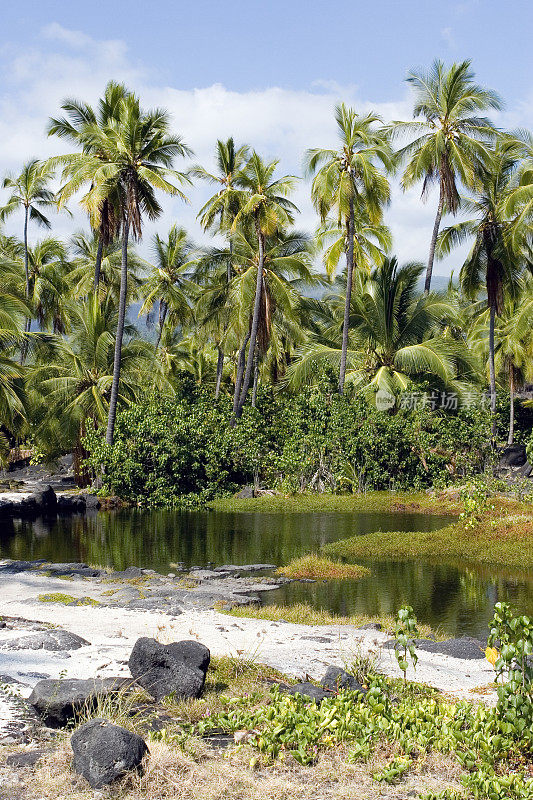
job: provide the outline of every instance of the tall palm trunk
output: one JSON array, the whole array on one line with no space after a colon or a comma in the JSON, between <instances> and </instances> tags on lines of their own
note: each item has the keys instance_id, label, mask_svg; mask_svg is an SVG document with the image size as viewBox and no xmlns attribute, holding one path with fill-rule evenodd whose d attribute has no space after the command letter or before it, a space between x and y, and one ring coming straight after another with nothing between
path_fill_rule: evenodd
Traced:
<instances>
[{"instance_id":1,"label":"tall palm trunk","mask_svg":"<svg viewBox=\"0 0 533 800\"><path fill-rule=\"evenodd\" d=\"M509 379L510 401L509 428L508 445L512 445L514 441L514 430L515 408L515 391L514 368L511 362L509 369Z\"/></svg>"},{"instance_id":2,"label":"tall palm trunk","mask_svg":"<svg viewBox=\"0 0 533 800\"><path fill-rule=\"evenodd\" d=\"M164 301L160 301L159 320L159 326L158 335L155 346L155 353L157 353L161 340L168 309L167 305Z\"/></svg>"},{"instance_id":3,"label":"tall palm trunk","mask_svg":"<svg viewBox=\"0 0 533 800\"><path fill-rule=\"evenodd\" d=\"M424 290L426 294L430 292L434 259L437 239L443 212L444 202L444 193L441 186L438 206L430 244L430 248L426 273L425 284Z\"/></svg>"},{"instance_id":4,"label":"tall palm trunk","mask_svg":"<svg viewBox=\"0 0 533 800\"><path fill-rule=\"evenodd\" d=\"M106 434L106 442L111 445L113 440L120 379L121 363L121 354L125 320L127 295L128 273L128 248L129 226L129 219L126 215L123 230L121 274L118 320L115 345L113 375L108 416L108 422Z\"/></svg>"},{"instance_id":5,"label":"tall palm trunk","mask_svg":"<svg viewBox=\"0 0 533 800\"><path fill-rule=\"evenodd\" d=\"M496 388L495 365L495 323L496 307L492 303L490 308L489 329L489 369L490 391L491 425L491 444L494 449L496 445Z\"/></svg>"},{"instance_id":6,"label":"tall palm trunk","mask_svg":"<svg viewBox=\"0 0 533 800\"><path fill-rule=\"evenodd\" d=\"M224 357L224 353L221 347L218 345L218 354L216 376L215 399L218 399L220 392L221 383L223 374Z\"/></svg>"},{"instance_id":7,"label":"tall palm trunk","mask_svg":"<svg viewBox=\"0 0 533 800\"><path fill-rule=\"evenodd\" d=\"M354 253L354 227L355 225L354 214L355 216L353 196L350 201L350 208L348 222L348 238L346 254L347 276L347 280L342 338L341 356L338 388L339 394L343 394L345 381L349 330L349 321L353 281Z\"/></svg>"},{"instance_id":8,"label":"tall palm trunk","mask_svg":"<svg viewBox=\"0 0 533 800\"><path fill-rule=\"evenodd\" d=\"M24 255L25 277L25 296L29 304L30 294L29 258L28 239L28 230L29 206L25 206L24 237ZM23 364L26 357L28 344L26 338L21 345L20 363ZM27 317L25 320L24 329L25 333L29 333L31 326L31 317Z\"/></svg>"},{"instance_id":9,"label":"tall palm trunk","mask_svg":"<svg viewBox=\"0 0 533 800\"><path fill-rule=\"evenodd\" d=\"M215 399L218 399L220 392L221 383L223 375L224 353L222 346L218 345L217 373L216 378ZM232 260L233 248L233 244L230 238L229 243L229 249L230 257L227 266L226 279L228 286L231 281L233 276Z\"/></svg>"},{"instance_id":10,"label":"tall palm trunk","mask_svg":"<svg viewBox=\"0 0 533 800\"><path fill-rule=\"evenodd\" d=\"M250 337L250 330L246 335L239 353L235 383L233 407L233 414L236 415L238 408L241 389L245 365L246 350Z\"/></svg>"},{"instance_id":11,"label":"tall palm trunk","mask_svg":"<svg viewBox=\"0 0 533 800\"><path fill-rule=\"evenodd\" d=\"M251 379L254 361L257 335L259 324L263 280L264 258L264 235L257 223L256 228L258 241L259 257L252 322L246 369L243 380L243 384L236 413L237 417L241 416L243 407L246 399Z\"/></svg>"},{"instance_id":12,"label":"tall palm trunk","mask_svg":"<svg viewBox=\"0 0 533 800\"><path fill-rule=\"evenodd\" d=\"M100 232L99 238L96 258L95 265L95 269L93 287L93 292L96 294L98 291L100 279L102 258L103 256L103 237Z\"/></svg>"},{"instance_id":13,"label":"tall palm trunk","mask_svg":"<svg viewBox=\"0 0 533 800\"><path fill-rule=\"evenodd\" d=\"M254 376L252 394L252 407L255 408L257 401L257 395L259 379L259 360L256 353L254 361Z\"/></svg>"}]
</instances>

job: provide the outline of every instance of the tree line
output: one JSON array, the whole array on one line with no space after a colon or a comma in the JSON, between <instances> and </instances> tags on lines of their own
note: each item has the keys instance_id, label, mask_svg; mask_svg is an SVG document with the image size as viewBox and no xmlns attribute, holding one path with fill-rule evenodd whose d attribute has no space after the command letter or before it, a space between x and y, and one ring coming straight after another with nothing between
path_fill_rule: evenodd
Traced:
<instances>
[{"instance_id":1,"label":"tree line","mask_svg":"<svg viewBox=\"0 0 533 800\"><path fill-rule=\"evenodd\" d=\"M23 214L21 238L0 234L0 450L5 461L12 447L25 442L45 457L72 449L81 459L87 422L106 429L106 442L112 445L117 411L145 397L172 396L184 371L197 382L233 398L232 426L237 425L247 402L255 405L260 384L289 392L319 380L325 370L336 370L338 393L357 392L372 400L379 391L392 398L391 413L401 393L421 384L458 395L488 387L495 440L497 386L510 393L509 442L513 441L515 393L532 377L533 280L532 275L533 136L527 131L503 131L486 115L502 106L497 94L477 84L469 61L446 66L437 60L427 73L411 73L407 79L413 90L413 120L385 123L376 113L361 114L341 103L335 109L337 139L307 150L303 161L319 223L313 237L295 228L298 210L291 199L298 177L281 174L279 162L266 160L248 144L217 140L214 173L195 163L192 150L172 129L166 109L143 109L139 98L122 84L110 82L96 107L72 98L62 104L62 115L49 119L48 134L66 141L73 151L44 160L33 160L2 182L8 196L0 211L1 222L17 211ZM435 183L438 198L427 263L398 264L386 218L393 176L398 175L404 189L420 184L423 199ZM135 252L145 221L159 218L163 194L186 198L194 180L213 186L213 194L197 214L204 230L216 236L217 245L198 247L179 223L152 238L150 260ZM53 235L34 241L35 227L52 228L51 212L66 213L75 198L88 216L88 228L63 241ZM471 249L446 291L432 291L433 263L466 241ZM137 329L127 313L136 302L153 335Z\"/></svg>"}]
</instances>

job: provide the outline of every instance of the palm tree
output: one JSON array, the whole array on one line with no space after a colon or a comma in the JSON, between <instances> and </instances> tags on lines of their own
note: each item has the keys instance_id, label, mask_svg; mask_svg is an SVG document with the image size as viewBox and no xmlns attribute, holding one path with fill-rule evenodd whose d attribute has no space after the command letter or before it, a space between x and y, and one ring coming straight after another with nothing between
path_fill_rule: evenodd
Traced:
<instances>
[{"instance_id":1,"label":"palm tree","mask_svg":"<svg viewBox=\"0 0 533 800\"><path fill-rule=\"evenodd\" d=\"M37 408L37 435L45 448L53 446L56 441L58 450L72 449L75 457L75 468L78 478L82 473L81 460L84 456L82 442L88 420L92 420L98 427L106 424L113 381L114 343L118 321L117 308L110 297L100 302L96 295L91 294L84 302L78 303L72 312L71 331L68 339L60 339L54 353L45 359L38 360L29 377L33 403ZM118 401L123 405L140 397L153 359L153 350L149 343L133 338L134 328L130 324L125 329L130 338L122 349L122 374Z\"/></svg>"},{"instance_id":2,"label":"palm tree","mask_svg":"<svg viewBox=\"0 0 533 800\"><path fill-rule=\"evenodd\" d=\"M280 232L294 220L294 214L298 209L287 197L294 187L295 179L292 175L273 180L274 173L278 164L277 160L267 163L254 151L241 174L240 207L233 224L234 231L239 223L252 226L257 241L258 253L253 309L249 332L246 336L240 353L234 400L234 414L237 418L241 416L249 388L256 354L256 343L260 320L264 281L265 244L266 238ZM241 377L245 351L248 342L248 354L241 388Z\"/></svg>"},{"instance_id":3,"label":"palm tree","mask_svg":"<svg viewBox=\"0 0 533 800\"><path fill-rule=\"evenodd\" d=\"M84 170L87 161L86 156L103 155L97 151L91 151L91 146L95 143L86 138L87 128L95 125L104 128L113 121L118 121L122 101L128 96L129 92L123 84L110 81L106 87L104 95L99 101L97 111L82 101L68 99L60 106L66 113L65 117L49 119L48 135L55 135L69 142L82 151L77 153L50 159L49 164L63 164L66 182L60 189L59 196L62 203L69 199L80 187L79 175L80 169L87 180ZM121 221L116 209L117 197L104 197L99 207L90 219L98 239L94 263L93 292L97 292L101 274L101 267L104 250L108 247L119 232Z\"/></svg>"},{"instance_id":4,"label":"palm tree","mask_svg":"<svg viewBox=\"0 0 533 800\"><path fill-rule=\"evenodd\" d=\"M286 233L281 231L269 237L265 237L263 257L261 299L257 332L254 367L254 386L256 395L260 367L268 352L271 351L274 374L284 370L289 344L287 340L291 333L301 340L303 332L295 333L301 321L300 289L317 285L323 281L312 271L312 243L307 235L296 231ZM237 274L230 284L228 303L231 313L229 327L242 331L249 324L250 308L255 297L260 255L257 248L257 243L252 231L244 229L236 232L234 239L234 253L236 261L239 265Z\"/></svg>"},{"instance_id":5,"label":"palm tree","mask_svg":"<svg viewBox=\"0 0 533 800\"><path fill-rule=\"evenodd\" d=\"M425 282L425 291L430 292L436 243L443 213L456 213L460 204L458 181L471 190L475 185L478 166L487 162L489 154L487 146L494 142L497 132L490 121L479 114L491 109L501 109L501 100L495 92L484 88L475 83L469 60L447 67L437 59L428 73L409 73L407 80L414 90L413 122L393 122L390 129L393 136L403 135L414 136L414 140L400 149L397 155L400 163L407 162L402 179L402 185L405 190L419 181L423 181L422 198L426 196L431 185L438 181L439 199L431 240Z\"/></svg>"},{"instance_id":6,"label":"palm tree","mask_svg":"<svg viewBox=\"0 0 533 800\"><path fill-rule=\"evenodd\" d=\"M86 124L83 133L88 153L78 171L76 179L80 185L90 179L91 187L82 201L92 218L96 217L106 199L117 201L121 217L122 245L121 280L118 312L119 316L116 339L114 377L110 400L106 441L112 445L115 422L121 367L121 352L126 309L128 274L128 249L130 232L135 239L141 238L143 215L153 220L161 214L161 207L155 196L155 189L186 199L178 187L169 181L188 182L186 176L172 169L174 157L188 155L190 151L179 136L169 135L169 117L165 111L158 109L146 112L141 109L138 98L129 94L120 100L116 118L112 118L103 128L96 123Z\"/></svg>"},{"instance_id":7,"label":"palm tree","mask_svg":"<svg viewBox=\"0 0 533 800\"><path fill-rule=\"evenodd\" d=\"M153 238L153 250L156 260L156 264L143 287L144 301L138 316L149 313L158 303L158 333L155 350L159 347L164 326L168 315L169 321L173 327L184 324L191 314L191 300L198 289L188 275L196 265L194 244L190 241L184 228L173 225L164 241L157 233Z\"/></svg>"},{"instance_id":8,"label":"palm tree","mask_svg":"<svg viewBox=\"0 0 533 800\"><path fill-rule=\"evenodd\" d=\"M13 434L19 428L26 418L26 402L24 388L24 369L15 359L17 348L22 346L29 334L22 332L23 323L29 314L28 302L18 288L20 275L16 264L2 255L0 259L0 271L3 279L0 288L0 463L4 463L9 453L9 443L8 434Z\"/></svg>"},{"instance_id":9,"label":"palm tree","mask_svg":"<svg viewBox=\"0 0 533 800\"><path fill-rule=\"evenodd\" d=\"M68 277L71 293L74 298L86 298L92 293L97 293L101 301L110 296L117 305L119 297L122 254L122 247L120 241L115 238L102 248L97 291L94 290L94 265L100 249L100 235L94 231L88 235L84 231L79 231L72 236L69 245L71 256L71 269ZM127 304L131 303L139 297L143 279L142 275L148 265L146 261L140 257L132 246L128 252L128 293Z\"/></svg>"},{"instance_id":10,"label":"palm tree","mask_svg":"<svg viewBox=\"0 0 533 800\"><path fill-rule=\"evenodd\" d=\"M347 273L345 307L339 375L339 393L343 393L345 380L349 330L348 326L354 269L354 247L356 207L365 208L371 224L380 224L383 204L389 201L390 191L388 180L378 169L376 161L388 170L393 165L387 135L375 125L382 120L372 112L362 117L341 103L334 110L340 142L339 150L313 149L306 152L306 164L308 172L314 175L312 186L312 198L323 224L331 212L336 213L337 227L345 229L346 269Z\"/></svg>"},{"instance_id":11,"label":"palm tree","mask_svg":"<svg viewBox=\"0 0 533 800\"><path fill-rule=\"evenodd\" d=\"M371 395L381 392L394 398L404 391L413 379L430 376L438 381L439 386L460 389L456 381L459 370L470 371L468 354L464 344L444 337L441 333L441 323L450 311L445 301L433 294L418 294L417 286L424 265L414 264L398 265L396 257L386 259L369 274L361 270L357 272L349 319L351 343L347 359L348 366L347 379L354 387ZM333 324L303 350L300 360L293 365L289 372L289 384L295 388L313 379L319 366L338 365L342 356L334 313ZM342 294L338 294L338 318L340 319L344 305Z\"/></svg>"},{"instance_id":12,"label":"palm tree","mask_svg":"<svg viewBox=\"0 0 533 800\"><path fill-rule=\"evenodd\" d=\"M218 173L211 173L201 166L195 166L188 173L220 188L203 206L198 215L205 231L214 227L220 232L227 235L229 246L229 257L226 263L226 282L230 283L233 273L232 244L231 229L238 211L241 198L239 191L239 176L248 155L249 148L246 144L236 149L234 141L232 137L225 141L217 140L215 157ZM215 397L219 395L224 363L224 350L218 345L217 375Z\"/></svg>"},{"instance_id":13,"label":"palm tree","mask_svg":"<svg viewBox=\"0 0 533 800\"><path fill-rule=\"evenodd\" d=\"M28 244L28 224L30 220L45 228L50 228L50 221L42 210L56 205L55 197L48 185L53 176L53 170L50 165L34 159L25 164L19 176L6 176L3 181L3 187L12 191L6 204L0 211L0 220L3 221L13 213L19 210L24 210L24 232L23 236L24 252L24 262L26 286L26 298L30 298L30 284ZM32 317L28 317L25 324L25 330L29 331Z\"/></svg>"},{"instance_id":14,"label":"palm tree","mask_svg":"<svg viewBox=\"0 0 533 800\"><path fill-rule=\"evenodd\" d=\"M467 297L476 298L481 288L485 288L489 313L489 372L492 424L492 442L495 447L496 425L495 318L503 311L505 294L512 298L517 288L517 280L523 264L523 256L512 246L514 222L505 215L505 207L514 186L513 181L519 162L520 152L515 141L511 139L503 139L496 147L490 161L479 172L479 191L472 197L463 201L464 210L473 215L471 219L460 222L442 231L437 242L437 256L447 255L455 246L471 239L475 239L472 248L461 269L460 278L463 289Z\"/></svg>"},{"instance_id":15,"label":"palm tree","mask_svg":"<svg viewBox=\"0 0 533 800\"><path fill-rule=\"evenodd\" d=\"M502 310L495 322L495 373L509 389L509 428L507 444L512 445L514 441L515 415L515 399L517 389L533 377L533 283L530 275L524 274L518 282L515 295L504 299ZM480 350L485 364L487 361L487 339L486 334L488 309L479 315L470 335L470 345L474 351Z\"/></svg>"},{"instance_id":16,"label":"palm tree","mask_svg":"<svg viewBox=\"0 0 533 800\"><path fill-rule=\"evenodd\" d=\"M65 333L70 304L68 276L70 268L67 260L66 249L63 243L58 239L51 237L47 237L41 241L37 242L34 247L28 249L29 273L29 300L34 315L39 325L40 330L55 333Z\"/></svg>"}]
</instances>

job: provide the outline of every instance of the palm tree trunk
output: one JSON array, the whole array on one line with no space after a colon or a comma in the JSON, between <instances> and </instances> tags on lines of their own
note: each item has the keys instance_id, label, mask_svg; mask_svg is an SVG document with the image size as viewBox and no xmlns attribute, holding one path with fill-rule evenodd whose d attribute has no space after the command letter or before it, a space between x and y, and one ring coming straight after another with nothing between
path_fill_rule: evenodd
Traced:
<instances>
[{"instance_id":1,"label":"palm tree trunk","mask_svg":"<svg viewBox=\"0 0 533 800\"><path fill-rule=\"evenodd\" d=\"M512 445L514 441L514 424L515 412L514 369L511 363L509 370L510 405L509 425L508 446Z\"/></svg>"},{"instance_id":2,"label":"palm tree trunk","mask_svg":"<svg viewBox=\"0 0 533 800\"><path fill-rule=\"evenodd\" d=\"M347 275L347 280L342 338L341 356L338 388L339 394L343 394L345 380L348 344L349 322L352 288L353 283L354 249L354 203L353 198L350 201L350 210L348 222L348 238L346 255Z\"/></svg>"},{"instance_id":3,"label":"palm tree trunk","mask_svg":"<svg viewBox=\"0 0 533 800\"><path fill-rule=\"evenodd\" d=\"M158 335L155 346L155 353L157 353L159 347L166 318L168 308L167 304L161 301L162 305L162 309L160 306L159 323L159 328Z\"/></svg>"},{"instance_id":4,"label":"palm tree trunk","mask_svg":"<svg viewBox=\"0 0 533 800\"><path fill-rule=\"evenodd\" d=\"M25 208L24 235L24 255L25 277L25 296L29 304L30 294L29 261L28 238L28 228L29 208L27 205ZM27 342L25 338L21 346L21 358L20 363L23 364L27 354ZM25 321L24 328L25 333L29 333L31 326L31 317L27 317Z\"/></svg>"},{"instance_id":5,"label":"palm tree trunk","mask_svg":"<svg viewBox=\"0 0 533 800\"><path fill-rule=\"evenodd\" d=\"M250 332L248 332L245 337L239 355L234 393L233 412L234 416L237 413L245 364L246 348L250 338Z\"/></svg>"},{"instance_id":6,"label":"palm tree trunk","mask_svg":"<svg viewBox=\"0 0 533 800\"><path fill-rule=\"evenodd\" d=\"M113 374L106 435L106 442L111 445L113 441L120 378L121 364L121 352L125 321L128 277L128 253L129 219L125 219L123 230L121 274L118 319L115 346Z\"/></svg>"},{"instance_id":7,"label":"palm tree trunk","mask_svg":"<svg viewBox=\"0 0 533 800\"><path fill-rule=\"evenodd\" d=\"M443 212L444 202L444 194L441 187L438 206L430 244L430 248L426 273L425 284L424 290L426 294L430 291L436 244Z\"/></svg>"},{"instance_id":8,"label":"palm tree trunk","mask_svg":"<svg viewBox=\"0 0 533 800\"><path fill-rule=\"evenodd\" d=\"M258 225L256 225L259 253L259 257L252 322L248 355L241 393L236 413L237 417L241 416L244 405L250 384L255 354L255 349L259 324L260 311L263 280L264 256L264 239L263 234Z\"/></svg>"},{"instance_id":9,"label":"palm tree trunk","mask_svg":"<svg viewBox=\"0 0 533 800\"><path fill-rule=\"evenodd\" d=\"M495 319L496 309L493 303L490 308L489 337L489 368L490 390L491 426L491 444L494 449L496 445L496 388L495 365Z\"/></svg>"},{"instance_id":10,"label":"palm tree trunk","mask_svg":"<svg viewBox=\"0 0 533 800\"><path fill-rule=\"evenodd\" d=\"M103 255L103 238L100 233L97 252L95 264L95 269L93 287L93 291L96 295L99 287L101 268L101 264Z\"/></svg>"},{"instance_id":11,"label":"palm tree trunk","mask_svg":"<svg viewBox=\"0 0 533 800\"><path fill-rule=\"evenodd\" d=\"M259 380L259 366L257 353L254 359L254 375L252 395L252 407L254 408L256 407L258 386Z\"/></svg>"},{"instance_id":12,"label":"palm tree trunk","mask_svg":"<svg viewBox=\"0 0 533 800\"><path fill-rule=\"evenodd\" d=\"M216 378L215 399L218 399L220 392L221 383L223 374L224 357L224 353L221 347L218 345L218 354L217 367Z\"/></svg>"},{"instance_id":13,"label":"palm tree trunk","mask_svg":"<svg viewBox=\"0 0 533 800\"><path fill-rule=\"evenodd\" d=\"M215 399L219 398L220 388L223 374L224 352L220 345L218 347L217 376L215 394ZM231 281L233 276L232 258L233 250L233 244L230 238L229 243L229 248L230 258L227 265L226 279L228 285ZM240 392L240 385L239 390Z\"/></svg>"}]
</instances>

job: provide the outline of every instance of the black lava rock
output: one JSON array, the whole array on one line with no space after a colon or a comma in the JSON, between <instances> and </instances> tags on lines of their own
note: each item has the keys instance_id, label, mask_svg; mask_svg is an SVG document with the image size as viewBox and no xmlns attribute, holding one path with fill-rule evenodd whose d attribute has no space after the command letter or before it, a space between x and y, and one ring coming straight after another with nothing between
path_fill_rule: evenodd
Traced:
<instances>
[{"instance_id":1,"label":"black lava rock","mask_svg":"<svg viewBox=\"0 0 533 800\"><path fill-rule=\"evenodd\" d=\"M366 693L361 684L357 681L355 677L348 673L340 667L329 666L324 676L320 682L325 689L332 691L337 691L341 689L344 689Z\"/></svg>"},{"instance_id":2,"label":"black lava rock","mask_svg":"<svg viewBox=\"0 0 533 800\"><path fill-rule=\"evenodd\" d=\"M55 510L57 506L57 498L53 489L49 484L40 490L29 495L26 501L29 505L34 505L40 509L49 510Z\"/></svg>"},{"instance_id":3,"label":"black lava rock","mask_svg":"<svg viewBox=\"0 0 533 800\"><path fill-rule=\"evenodd\" d=\"M96 707L97 698L117 694L132 682L117 678L110 678L108 679L48 679L40 680L35 686L28 700L29 704L33 706L48 727L62 727L85 707Z\"/></svg>"},{"instance_id":4,"label":"black lava rock","mask_svg":"<svg viewBox=\"0 0 533 800\"><path fill-rule=\"evenodd\" d=\"M186 666L200 670L205 676L210 663L210 651L205 645L193 640L185 640L167 645L167 649L172 656L177 660L183 662Z\"/></svg>"},{"instance_id":5,"label":"black lava rock","mask_svg":"<svg viewBox=\"0 0 533 800\"><path fill-rule=\"evenodd\" d=\"M76 650L91 643L77 635L61 629L57 629L38 633L34 635L25 636L6 640L0 642L0 649L7 650L34 650L61 651Z\"/></svg>"},{"instance_id":6,"label":"black lava rock","mask_svg":"<svg viewBox=\"0 0 533 800\"><path fill-rule=\"evenodd\" d=\"M460 659L468 660L485 659L486 640L484 641L470 637L461 637L447 640L442 642L438 642L425 639L418 639L414 640L414 645L418 650L445 655ZM390 640L384 644L384 648L393 649L395 644L394 640Z\"/></svg>"},{"instance_id":7,"label":"black lava rock","mask_svg":"<svg viewBox=\"0 0 533 800\"><path fill-rule=\"evenodd\" d=\"M86 723L76 730L71 739L71 746L74 753L73 768L87 780L92 788L97 789L109 784L126 773L135 769L139 770L144 756L149 753L146 743L140 736L118 726L114 725L103 719L95 719Z\"/></svg>"},{"instance_id":8,"label":"black lava rock","mask_svg":"<svg viewBox=\"0 0 533 800\"><path fill-rule=\"evenodd\" d=\"M9 767L20 768L33 767L45 754L45 750L32 750L24 752L8 755L6 759L6 763Z\"/></svg>"},{"instance_id":9,"label":"black lava rock","mask_svg":"<svg viewBox=\"0 0 533 800\"><path fill-rule=\"evenodd\" d=\"M203 689L209 660L209 650L196 642L181 642L164 645L151 638L141 637L135 644L129 659L130 672L137 682L151 694L154 699L159 700L172 694L181 699L199 697Z\"/></svg>"},{"instance_id":10,"label":"black lava rock","mask_svg":"<svg viewBox=\"0 0 533 800\"><path fill-rule=\"evenodd\" d=\"M332 696L332 693L309 682L303 682L287 688L283 688L284 693L294 696L299 693L304 699L315 701L318 703L327 698Z\"/></svg>"}]
</instances>

